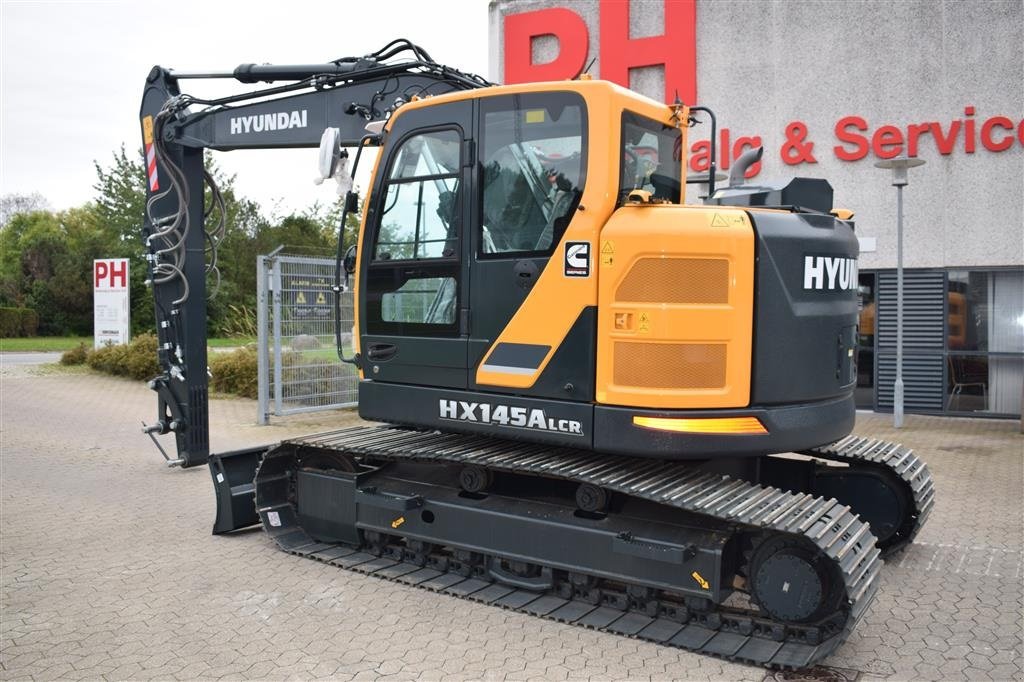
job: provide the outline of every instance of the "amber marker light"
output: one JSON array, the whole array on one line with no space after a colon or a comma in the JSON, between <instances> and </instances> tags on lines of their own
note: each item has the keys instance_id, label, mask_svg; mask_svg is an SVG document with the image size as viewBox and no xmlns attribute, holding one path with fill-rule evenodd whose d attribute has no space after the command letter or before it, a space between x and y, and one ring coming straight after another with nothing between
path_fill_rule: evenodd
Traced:
<instances>
[{"instance_id":1,"label":"amber marker light","mask_svg":"<svg viewBox=\"0 0 1024 682\"><path fill-rule=\"evenodd\" d=\"M752 416L727 418L668 418L633 416L634 425L646 428L669 431L704 434L722 434L755 435L769 433L757 418Z\"/></svg>"}]
</instances>

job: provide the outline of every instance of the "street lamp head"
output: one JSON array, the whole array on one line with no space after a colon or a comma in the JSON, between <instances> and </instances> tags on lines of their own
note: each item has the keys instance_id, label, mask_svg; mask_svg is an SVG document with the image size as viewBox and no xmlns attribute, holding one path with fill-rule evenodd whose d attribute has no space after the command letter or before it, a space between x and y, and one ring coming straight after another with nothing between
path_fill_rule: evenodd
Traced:
<instances>
[{"instance_id":1,"label":"street lamp head","mask_svg":"<svg viewBox=\"0 0 1024 682\"><path fill-rule=\"evenodd\" d=\"M878 168L892 169L893 173L893 179L892 184L895 186L904 186L908 184L907 175L907 169L925 164L925 160L915 157L909 157L905 154L900 154L902 155L889 159L880 160L873 165Z\"/></svg>"}]
</instances>

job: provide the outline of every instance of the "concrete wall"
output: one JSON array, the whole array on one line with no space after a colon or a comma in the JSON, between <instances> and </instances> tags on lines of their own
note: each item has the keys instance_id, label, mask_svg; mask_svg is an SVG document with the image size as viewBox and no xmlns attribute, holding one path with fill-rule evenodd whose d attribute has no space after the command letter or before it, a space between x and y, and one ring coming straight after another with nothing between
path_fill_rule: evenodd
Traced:
<instances>
[{"instance_id":1,"label":"concrete wall","mask_svg":"<svg viewBox=\"0 0 1024 682\"><path fill-rule=\"evenodd\" d=\"M975 106L978 133L984 120L997 115L1009 117L1017 127L1024 118L1024 0L954 1L805 1L697 0L697 87L699 103L711 107L733 136L761 134L765 147L765 164L758 178L800 175L828 178L835 189L836 205L855 210L859 236L877 238L876 250L861 255L861 269L896 266L896 198L889 171L876 169L872 152L859 161L841 161L833 154L835 123L844 116L857 115L867 120L869 137L883 123L897 126L936 121L946 130L953 120L965 120L964 107ZM1018 138L1007 152L987 151L978 140L974 154L964 153L963 126L954 153L941 156L931 135L922 136L918 156L928 164L910 171L910 184L905 191L905 263L909 267L1024 265L1024 143ZM504 15L550 7L568 7L584 18L590 33L590 58L598 58L590 73L600 74L598 0L493 0L490 8L491 78L501 81L504 55L501 43ZM788 166L779 159L786 125L795 120L806 122L818 163ZM663 33L663 4L658 0L631 0L630 36L634 38ZM661 67L633 70L629 87L663 100ZM534 62L546 62L558 54L558 40L548 37L533 40ZM691 131L691 141L703 133Z\"/></svg>"}]
</instances>

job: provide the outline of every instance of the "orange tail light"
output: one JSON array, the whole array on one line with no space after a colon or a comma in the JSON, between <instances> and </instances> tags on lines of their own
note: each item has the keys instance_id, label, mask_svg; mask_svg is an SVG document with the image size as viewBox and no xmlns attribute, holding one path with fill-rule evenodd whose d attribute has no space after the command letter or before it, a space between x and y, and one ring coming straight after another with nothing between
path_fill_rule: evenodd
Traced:
<instances>
[{"instance_id":1,"label":"orange tail light","mask_svg":"<svg viewBox=\"0 0 1024 682\"><path fill-rule=\"evenodd\" d=\"M728 434L751 435L765 434L769 432L756 417L708 418L668 418L633 416L634 425L646 428L669 431L705 434Z\"/></svg>"}]
</instances>

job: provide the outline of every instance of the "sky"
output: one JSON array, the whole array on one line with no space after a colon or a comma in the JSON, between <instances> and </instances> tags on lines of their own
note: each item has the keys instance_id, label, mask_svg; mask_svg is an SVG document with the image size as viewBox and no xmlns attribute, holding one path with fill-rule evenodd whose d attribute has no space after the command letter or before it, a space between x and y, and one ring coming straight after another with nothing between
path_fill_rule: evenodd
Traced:
<instances>
[{"instance_id":1,"label":"sky","mask_svg":"<svg viewBox=\"0 0 1024 682\"><path fill-rule=\"evenodd\" d=\"M180 70L229 70L242 63L316 63L373 52L395 38L407 38L426 49L436 61L487 77L487 0L390 0L386 2L225 0L154 2L118 0L0 0L0 194L40 192L55 210L76 206L94 198L95 160L106 166L123 143L131 155L141 148L138 114L145 77L154 64ZM225 172L236 175L236 190L278 216L335 200L334 182L314 186L317 149L218 152L217 161ZM183 91L202 96L220 96L251 88L227 81L186 81ZM364 168L372 166L364 154Z\"/></svg>"}]
</instances>

